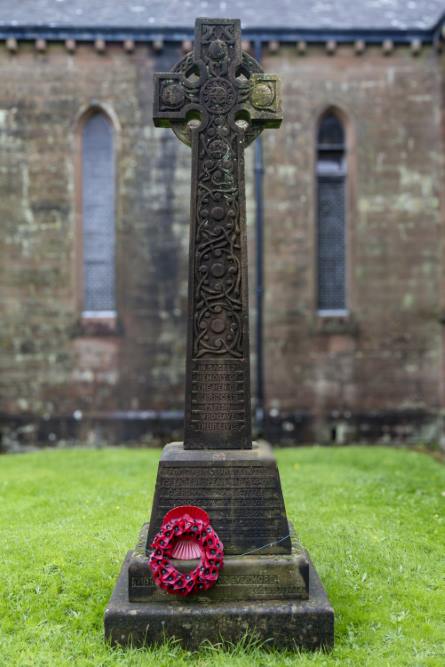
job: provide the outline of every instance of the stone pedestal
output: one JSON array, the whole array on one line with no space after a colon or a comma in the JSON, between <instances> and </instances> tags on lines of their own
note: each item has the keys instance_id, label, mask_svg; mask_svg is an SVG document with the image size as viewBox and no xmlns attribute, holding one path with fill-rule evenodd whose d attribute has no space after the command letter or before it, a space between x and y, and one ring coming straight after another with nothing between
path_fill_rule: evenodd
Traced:
<instances>
[{"instance_id":1,"label":"stone pedestal","mask_svg":"<svg viewBox=\"0 0 445 667\"><path fill-rule=\"evenodd\" d=\"M176 637L185 648L196 649L204 639L215 644L222 641L233 642L239 641L246 635L258 638L269 646L281 648L317 650L321 648L329 650L333 645L334 613L315 569L309 560L309 594L307 599L279 599L248 601L211 601L198 598L165 599L161 602L130 602L128 592L128 568L133 552L129 552L113 594L105 611L105 635L113 645L124 645L140 646L159 643L165 638Z\"/></svg>"},{"instance_id":2,"label":"stone pedestal","mask_svg":"<svg viewBox=\"0 0 445 667\"><path fill-rule=\"evenodd\" d=\"M277 647L330 648L333 644L334 614L320 581L308 556L289 529L282 494L279 474L273 454L266 445L254 445L252 450L185 450L180 442L165 446L160 462L151 519L143 528L136 548L127 555L116 587L105 613L105 635L115 644L143 645L161 642L164 637L177 637L185 647L196 648L205 640L216 643L223 640L234 642L241 639L246 632ZM208 512L213 526L224 544L224 566L217 583L211 590L185 598L180 598L158 589L152 580L148 564L151 540L159 529L163 517L172 507L189 504L200 506ZM175 566L185 570L195 567L196 561L174 561Z\"/></svg>"},{"instance_id":3,"label":"stone pedestal","mask_svg":"<svg viewBox=\"0 0 445 667\"><path fill-rule=\"evenodd\" d=\"M254 443L251 450L185 450L182 443L172 443L165 446L160 460L147 543L147 548L158 531L165 513L175 506L192 505L201 507L208 512L213 527L224 544L225 555L241 554L262 547L261 554L291 553L291 543L278 469L271 448L267 445Z\"/></svg>"},{"instance_id":4,"label":"stone pedestal","mask_svg":"<svg viewBox=\"0 0 445 667\"><path fill-rule=\"evenodd\" d=\"M195 601L201 603L221 601L246 601L283 599L309 599L309 563L305 553L294 537L292 554L286 555L256 555L225 556L223 569L220 574L217 584L212 589L194 596ZM148 557L145 547L148 525L146 524L142 529L139 543L131 553L128 562L128 596L130 602L169 602L175 597L155 586L148 567ZM186 571L192 570L198 565L198 560L182 561L172 560L172 564L179 569Z\"/></svg>"}]
</instances>

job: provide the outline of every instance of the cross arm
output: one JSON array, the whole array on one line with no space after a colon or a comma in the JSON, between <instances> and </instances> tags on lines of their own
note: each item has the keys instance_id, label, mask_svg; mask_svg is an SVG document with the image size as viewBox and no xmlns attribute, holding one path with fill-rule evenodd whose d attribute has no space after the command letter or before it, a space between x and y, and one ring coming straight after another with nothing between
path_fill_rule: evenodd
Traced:
<instances>
[{"instance_id":1,"label":"cross arm","mask_svg":"<svg viewBox=\"0 0 445 667\"><path fill-rule=\"evenodd\" d=\"M283 118L281 104L281 99L280 80L278 75L258 73L253 73L250 78L249 83L249 96L243 106L248 112L253 125L259 126L261 129L266 128L276 128L280 126Z\"/></svg>"},{"instance_id":2,"label":"cross arm","mask_svg":"<svg viewBox=\"0 0 445 667\"><path fill-rule=\"evenodd\" d=\"M184 82L184 78L182 73L169 72L167 73L156 73L154 77L154 98L153 119L156 127L171 127L171 122L180 121L184 121L188 112L192 107L192 101L190 92Z\"/></svg>"}]
</instances>

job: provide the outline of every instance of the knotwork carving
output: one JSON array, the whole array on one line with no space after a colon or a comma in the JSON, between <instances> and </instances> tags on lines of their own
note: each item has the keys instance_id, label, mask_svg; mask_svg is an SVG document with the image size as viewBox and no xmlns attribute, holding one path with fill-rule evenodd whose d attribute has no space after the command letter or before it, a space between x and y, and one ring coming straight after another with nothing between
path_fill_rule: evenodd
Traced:
<instances>
[{"instance_id":1,"label":"knotwork carving","mask_svg":"<svg viewBox=\"0 0 445 667\"><path fill-rule=\"evenodd\" d=\"M201 90L201 98L203 105L209 113L227 113L234 105L236 98L236 93L233 86L226 80L222 78L217 78L206 81Z\"/></svg>"},{"instance_id":2,"label":"knotwork carving","mask_svg":"<svg viewBox=\"0 0 445 667\"><path fill-rule=\"evenodd\" d=\"M193 54L186 54L172 71L155 75L154 120L159 127L171 127L180 140L192 147L192 216L190 254L189 314L185 433L184 448L251 448L246 231L245 227L244 148L266 127L279 127L281 116L277 77L264 74L259 64L246 53L241 52L240 21L225 19L197 19Z\"/></svg>"},{"instance_id":3,"label":"knotwork carving","mask_svg":"<svg viewBox=\"0 0 445 667\"><path fill-rule=\"evenodd\" d=\"M191 104L197 104L199 101L199 79L198 72L194 64L193 52L189 52L174 67L171 71L184 75L184 99ZM235 80L238 98L237 100L238 104L247 103L251 91L251 86L249 79L252 74L259 74L263 72L262 68L257 61L246 52L242 52L241 57L241 63ZM177 137L186 145L191 146L191 129L188 124L182 121L174 121L169 124ZM252 143L262 131L263 127L250 124L244 131L243 139L245 148Z\"/></svg>"},{"instance_id":4,"label":"knotwork carving","mask_svg":"<svg viewBox=\"0 0 445 667\"><path fill-rule=\"evenodd\" d=\"M240 358L242 353L240 228L238 199L239 191L236 175L236 145L238 133L232 132L224 116L216 116L211 119L206 134L201 136L199 159L197 216L196 225L196 258L194 334L193 352L196 357L212 355Z\"/></svg>"}]
</instances>

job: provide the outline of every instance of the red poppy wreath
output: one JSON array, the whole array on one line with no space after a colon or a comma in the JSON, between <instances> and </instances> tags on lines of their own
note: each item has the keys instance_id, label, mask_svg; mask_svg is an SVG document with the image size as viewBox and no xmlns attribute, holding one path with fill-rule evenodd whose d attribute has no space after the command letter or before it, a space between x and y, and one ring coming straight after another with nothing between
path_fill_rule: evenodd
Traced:
<instances>
[{"instance_id":1,"label":"red poppy wreath","mask_svg":"<svg viewBox=\"0 0 445 667\"><path fill-rule=\"evenodd\" d=\"M151 545L153 550L149 559L149 567L156 585L169 593L184 596L208 590L214 586L218 579L224 558L223 545L210 523L209 515L202 509L194 506L180 506L169 511L164 517L160 530L156 535ZM172 565L171 559L184 560L198 559L201 561L191 572L182 572Z\"/></svg>"}]
</instances>

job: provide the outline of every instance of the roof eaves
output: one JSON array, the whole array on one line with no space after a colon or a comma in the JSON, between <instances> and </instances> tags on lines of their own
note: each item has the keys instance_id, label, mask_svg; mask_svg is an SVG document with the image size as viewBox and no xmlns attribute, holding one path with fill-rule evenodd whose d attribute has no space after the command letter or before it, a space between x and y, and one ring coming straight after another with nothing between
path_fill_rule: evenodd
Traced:
<instances>
[{"instance_id":1,"label":"roof eaves","mask_svg":"<svg viewBox=\"0 0 445 667\"><path fill-rule=\"evenodd\" d=\"M429 29L414 28L410 29L352 28L341 29L335 28L310 28L266 27L244 28L242 37L247 40L266 42L274 40L282 42L292 42L305 41L309 43L322 43L332 40L338 43L349 43L358 40L363 40L371 44L389 40L401 44L408 44L416 38L424 43L433 43L443 38L442 30L445 20L445 14ZM137 28L131 27L47 26L13 26L0 24L0 41L12 38L23 41L32 41L38 39L44 39L48 41L63 41L69 39L74 39L79 42L88 42L100 39L110 42L118 42L130 39L136 42L159 40L177 42L192 39L194 34L193 27L149 27Z\"/></svg>"}]
</instances>

